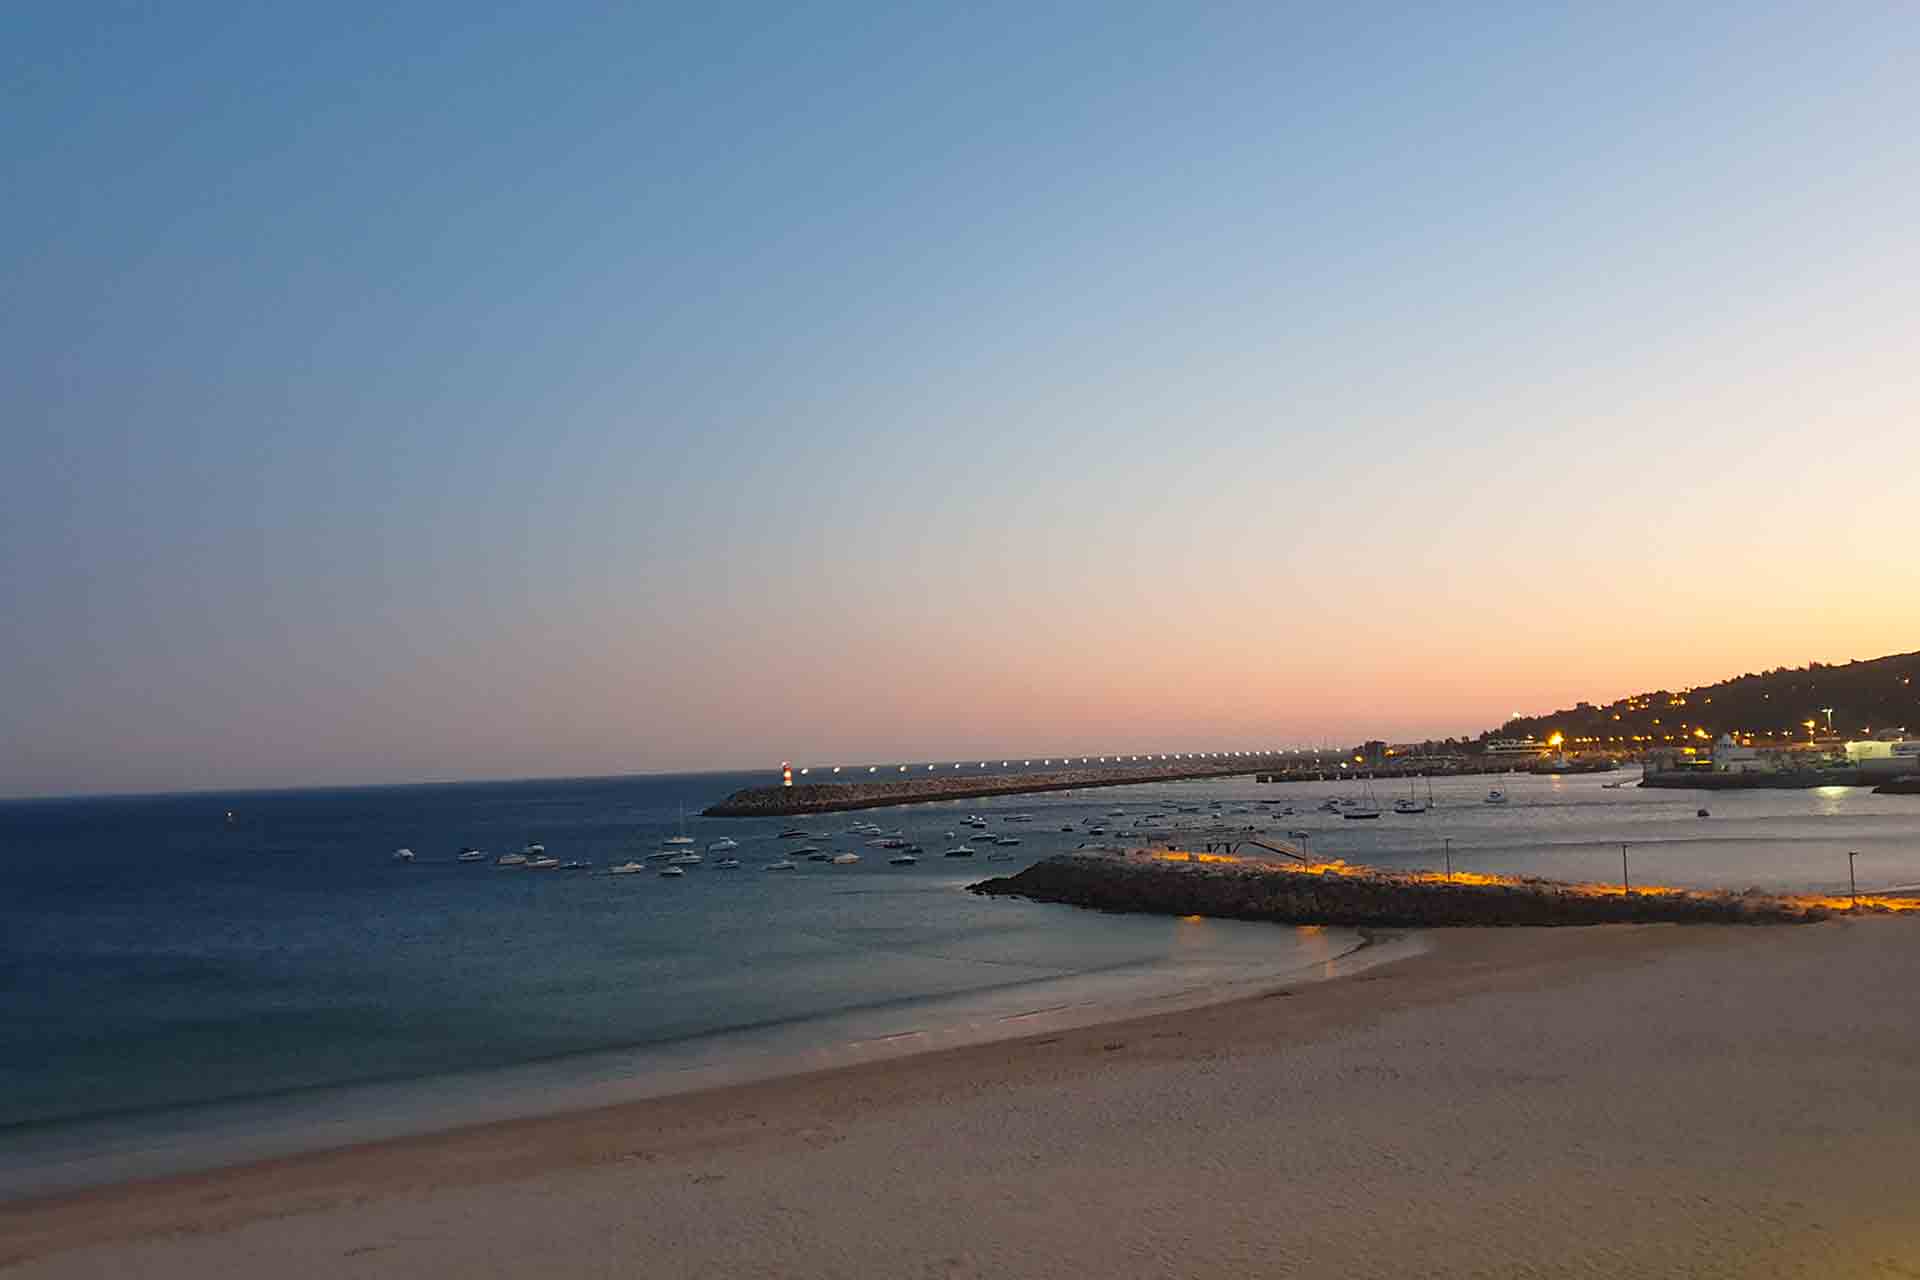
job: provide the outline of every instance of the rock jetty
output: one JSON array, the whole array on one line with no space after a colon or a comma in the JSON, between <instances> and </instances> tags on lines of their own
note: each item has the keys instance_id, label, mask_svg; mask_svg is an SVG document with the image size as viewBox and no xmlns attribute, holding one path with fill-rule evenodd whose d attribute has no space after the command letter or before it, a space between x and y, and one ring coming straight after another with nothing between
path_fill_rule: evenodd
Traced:
<instances>
[{"instance_id":1,"label":"rock jetty","mask_svg":"<svg viewBox=\"0 0 1920 1280\"><path fill-rule=\"evenodd\" d=\"M776 786L743 789L702 811L704 816L757 818L829 813L935 801L958 800L1203 778L1228 777L1253 773L1258 765L1249 761L1237 765L1144 767L1139 769L1087 769L969 777L935 774L894 780Z\"/></svg>"},{"instance_id":2,"label":"rock jetty","mask_svg":"<svg viewBox=\"0 0 1920 1280\"><path fill-rule=\"evenodd\" d=\"M1297 924L1398 927L1587 925L1613 923L1805 923L1825 919L1832 913L1821 904L1757 893L1711 895L1657 887L1624 895L1618 886L1578 885L1545 880L1473 876L1447 881L1436 873L1394 873L1343 864L1304 865L1148 850L1053 856L1011 876L992 879L970 886L974 893L1062 903L1108 911L1203 916Z\"/></svg>"}]
</instances>

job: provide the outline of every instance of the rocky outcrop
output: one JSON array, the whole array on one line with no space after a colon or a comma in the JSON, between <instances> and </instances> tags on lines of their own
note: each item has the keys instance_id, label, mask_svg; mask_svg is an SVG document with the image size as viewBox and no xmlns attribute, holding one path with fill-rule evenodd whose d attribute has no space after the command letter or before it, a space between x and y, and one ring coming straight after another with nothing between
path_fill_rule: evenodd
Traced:
<instances>
[{"instance_id":1,"label":"rocky outcrop","mask_svg":"<svg viewBox=\"0 0 1920 1280\"><path fill-rule=\"evenodd\" d=\"M1398 927L1583 925L1610 923L1804 923L1828 918L1824 908L1764 894L1707 894L1662 890L1626 895L1596 887L1532 879L1470 884L1347 867L1335 872L1288 868L1278 864L1224 864L1183 861L1165 854L1143 851L1133 854L1071 855L1048 858L1014 875L971 885L972 892L1069 904L1109 911L1204 916L1298 924Z\"/></svg>"}]
</instances>

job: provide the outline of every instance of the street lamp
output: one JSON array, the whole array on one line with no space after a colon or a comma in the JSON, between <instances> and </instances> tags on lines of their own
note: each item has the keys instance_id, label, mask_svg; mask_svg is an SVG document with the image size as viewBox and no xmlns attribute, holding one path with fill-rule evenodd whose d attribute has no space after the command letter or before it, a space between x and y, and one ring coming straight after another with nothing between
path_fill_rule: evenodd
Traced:
<instances>
[{"instance_id":1,"label":"street lamp","mask_svg":"<svg viewBox=\"0 0 1920 1280\"><path fill-rule=\"evenodd\" d=\"M1833 732L1833 716L1835 708L1830 707L1821 709L1827 719L1827 727L1830 737Z\"/></svg>"},{"instance_id":2,"label":"street lamp","mask_svg":"<svg viewBox=\"0 0 1920 1280\"><path fill-rule=\"evenodd\" d=\"M1628 845L1624 842L1621 846L1622 858L1623 896L1631 895L1631 890L1628 869Z\"/></svg>"},{"instance_id":3,"label":"street lamp","mask_svg":"<svg viewBox=\"0 0 1920 1280\"><path fill-rule=\"evenodd\" d=\"M1857 851L1848 851L1849 863L1849 874L1850 892L1853 908L1857 910L1858 902L1857 882L1855 876L1855 866L1854 861L1858 855Z\"/></svg>"}]
</instances>

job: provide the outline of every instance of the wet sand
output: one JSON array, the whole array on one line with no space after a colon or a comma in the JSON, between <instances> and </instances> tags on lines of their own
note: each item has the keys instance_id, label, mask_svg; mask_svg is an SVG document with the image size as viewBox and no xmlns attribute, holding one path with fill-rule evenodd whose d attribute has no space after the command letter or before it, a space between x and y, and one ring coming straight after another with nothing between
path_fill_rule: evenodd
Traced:
<instances>
[{"instance_id":1,"label":"wet sand","mask_svg":"<svg viewBox=\"0 0 1920 1280\"><path fill-rule=\"evenodd\" d=\"M496 1125L0 1206L0 1261L9 1276L913 1276L1920 1275L1920 926L1897 919L1840 920L1794 928L1675 926L1440 931L1430 954L1229 1004L751 1085Z\"/></svg>"}]
</instances>

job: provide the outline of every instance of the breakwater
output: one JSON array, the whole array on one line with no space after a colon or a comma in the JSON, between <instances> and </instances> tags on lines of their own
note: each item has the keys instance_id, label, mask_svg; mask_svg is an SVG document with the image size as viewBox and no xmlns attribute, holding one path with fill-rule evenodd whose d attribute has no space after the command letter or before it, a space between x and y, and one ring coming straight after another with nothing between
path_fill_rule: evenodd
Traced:
<instances>
[{"instance_id":1,"label":"breakwater","mask_svg":"<svg viewBox=\"0 0 1920 1280\"><path fill-rule=\"evenodd\" d=\"M1869 786L1870 780L1857 769L1761 772L1711 772L1704 770L1679 769L1648 771L1640 783L1641 787L1697 790L1808 789L1825 786Z\"/></svg>"},{"instance_id":2,"label":"breakwater","mask_svg":"<svg viewBox=\"0 0 1920 1280\"><path fill-rule=\"evenodd\" d=\"M1068 904L1108 911L1203 916L1293 924L1396 927L1592 925L1610 923L1804 923L1827 918L1831 911L1825 903L1756 893L1696 893L1661 887L1625 892L1618 886L1580 885L1546 880L1465 875L1445 879L1437 873L1393 873L1341 863L1294 863L1196 854L1137 850L1050 857L1012 876L991 879L969 887L975 893Z\"/></svg>"},{"instance_id":3,"label":"breakwater","mask_svg":"<svg viewBox=\"0 0 1920 1280\"><path fill-rule=\"evenodd\" d=\"M958 800L1245 775L1255 770L1251 763L1198 768L1183 766L1130 769L1059 770L1041 773L967 777L933 776L892 780L744 788L702 811L704 816L757 818L819 814L937 801Z\"/></svg>"}]
</instances>

